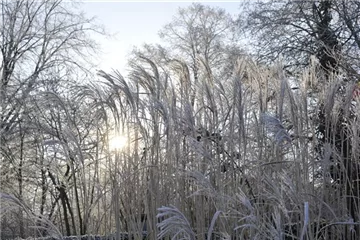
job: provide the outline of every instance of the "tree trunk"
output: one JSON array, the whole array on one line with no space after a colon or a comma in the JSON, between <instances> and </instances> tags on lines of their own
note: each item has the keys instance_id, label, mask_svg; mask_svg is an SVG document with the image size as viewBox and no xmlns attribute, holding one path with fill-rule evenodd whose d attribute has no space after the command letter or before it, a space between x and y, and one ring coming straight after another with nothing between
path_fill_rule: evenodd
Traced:
<instances>
[{"instance_id":1,"label":"tree trunk","mask_svg":"<svg viewBox=\"0 0 360 240\"><path fill-rule=\"evenodd\" d=\"M20 129L20 152L18 170L18 188L19 194L18 199L21 201L23 201L23 174L22 167L23 169L24 145L24 135L22 129L21 124L19 125ZM19 230L20 238L25 238L24 224L23 217L23 210L21 206L19 208L18 218L19 216Z\"/></svg>"}]
</instances>

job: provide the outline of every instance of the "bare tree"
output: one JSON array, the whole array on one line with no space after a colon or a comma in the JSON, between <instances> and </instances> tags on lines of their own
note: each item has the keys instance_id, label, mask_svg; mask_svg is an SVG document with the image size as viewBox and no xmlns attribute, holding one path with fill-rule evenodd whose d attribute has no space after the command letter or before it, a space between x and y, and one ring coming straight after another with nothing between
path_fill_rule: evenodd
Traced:
<instances>
[{"instance_id":1,"label":"bare tree","mask_svg":"<svg viewBox=\"0 0 360 240\"><path fill-rule=\"evenodd\" d=\"M77 5L60 1L45 1L25 0L10 1L2 0L0 4L1 20L0 41L1 59L0 70L1 74L0 97L0 130L1 152L1 167L4 174L1 180L2 190L14 194L20 201L25 201L31 196L25 196L25 188L31 188L29 182L25 183L25 179L37 181L37 175L32 164L42 154L32 149L42 150L40 142L45 139L33 134L44 132L40 129L45 125L39 124L39 119L35 119L39 113L48 114L47 109L38 108L39 95L46 90L55 93L64 93L64 89L73 84L75 77L90 73L88 69L91 63L91 57L96 49L96 43L89 37L92 32L102 33L102 30L93 24L91 19L87 19L84 15L76 11L69 10ZM42 183L42 190L44 195L47 188L46 166L40 166ZM20 237L25 237L24 227L20 219ZM47 198L43 195L41 211L42 213ZM65 214L66 206L71 211L69 203L63 202ZM68 235L72 232L67 224L66 231ZM17 188L9 188L15 180ZM14 171L17 177L12 179ZM64 195L60 188L59 193ZM48 172L51 180L52 175ZM61 188L61 184L56 186Z\"/></svg>"},{"instance_id":2,"label":"bare tree","mask_svg":"<svg viewBox=\"0 0 360 240\"><path fill-rule=\"evenodd\" d=\"M1 106L3 106L1 120L1 132L2 136L10 132L16 125L16 121L20 118L22 106L27 97L36 87L40 81L50 81L48 74L55 71L64 77L69 73L74 71L74 67L85 70L83 62L87 59L85 56L95 49L94 43L88 38L90 31L96 31L90 20L78 13L69 11L67 7L60 1L1 1L1 55L2 59L1 64Z\"/></svg>"},{"instance_id":3,"label":"bare tree","mask_svg":"<svg viewBox=\"0 0 360 240\"><path fill-rule=\"evenodd\" d=\"M176 59L180 59L188 64L192 73L193 85L198 84L200 75L214 75L218 73L212 68L220 69L220 66L224 64L224 60L230 48L237 45L234 28L234 23L230 15L220 8L214 8L197 3L185 8L180 8L177 15L174 18L172 22L164 26L163 30L160 31L160 36L171 46L172 52ZM196 93L193 91L191 98L192 106L194 103ZM235 53L230 51L233 55Z\"/></svg>"},{"instance_id":4,"label":"bare tree","mask_svg":"<svg viewBox=\"0 0 360 240\"><path fill-rule=\"evenodd\" d=\"M298 69L309 65L311 55L316 56L323 69L327 70L335 70L340 66L344 69L351 69L354 74L354 66L358 62L359 44L359 34L358 23L360 19L359 9L360 7L358 1L334 1L330 0L308 1L301 1L293 0L289 1L267 1L247 2L242 4L242 13L239 17L239 28L257 39L248 44L261 62L272 62L281 56L287 63L285 67L290 70Z\"/></svg>"}]
</instances>

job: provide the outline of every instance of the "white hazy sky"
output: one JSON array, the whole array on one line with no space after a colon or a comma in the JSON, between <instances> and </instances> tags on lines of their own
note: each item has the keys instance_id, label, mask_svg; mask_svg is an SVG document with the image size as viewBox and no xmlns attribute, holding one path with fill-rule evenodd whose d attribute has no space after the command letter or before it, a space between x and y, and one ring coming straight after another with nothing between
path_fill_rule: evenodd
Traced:
<instances>
[{"instance_id":1,"label":"white hazy sky","mask_svg":"<svg viewBox=\"0 0 360 240\"><path fill-rule=\"evenodd\" d=\"M109 71L112 69L116 69L125 74L127 59L128 55L135 45L139 47L144 43L157 43L161 41L158 35L159 30L166 24L171 22L173 16L176 14L179 7L185 7L191 4L191 1L100 1L83 1L81 8L88 17L96 16L96 22L104 26L108 33L115 35L111 38L99 37L94 38L101 44L102 53L99 60L99 69ZM240 0L237 1L225 1L221 2L197 1L205 5L216 6L223 8L234 17L239 11Z\"/></svg>"}]
</instances>

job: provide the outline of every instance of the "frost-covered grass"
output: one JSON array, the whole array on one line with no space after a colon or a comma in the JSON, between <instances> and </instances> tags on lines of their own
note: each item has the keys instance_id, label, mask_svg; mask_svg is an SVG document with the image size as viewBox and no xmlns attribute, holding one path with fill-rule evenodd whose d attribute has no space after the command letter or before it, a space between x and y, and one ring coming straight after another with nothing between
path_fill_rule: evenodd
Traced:
<instances>
[{"instance_id":1,"label":"frost-covered grass","mask_svg":"<svg viewBox=\"0 0 360 240\"><path fill-rule=\"evenodd\" d=\"M357 183L359 130L357 115L358 111L351 101L351 91L341 91L338 86L350 89L353 85L341 81L337 76L325 83L315 67L311 67L292 81L297 83L299 88L295 91L289 87L288 78L279 67L264 68L246 60L238 61L238 70L228 79L203 74L196 85L185 72L172 72L179 62L172 62L159 66L147 58L142 57L132 66L133 74L125 80L118 74L99 73L104 83L84 87L82 91L84 99L99 99L94 104L107 116L101 120L108 125L99 125L99 133L108 131L113 127L120 129L122 134L130 139L126 147L112 159L113 153L104 146L93 161L97 164L84 164L78 185L87 194L85 186L96 186L91 194L96 197L90 205L81 205L80 214L91 209L87 220L89 233L104 235L118 230L134 234L141 238L145 222L148 239L160 239L168 237L174 239L350 239L357 227L359 190ZM336 141L339 121L341 126L346 125L353 145L352 149L339 148ZM325 110L327 140L322 144L316 132L320 122L318 113ZM350 169L341 157L345 153L338 150L348 151L352 161ZM63 234L63 226L60 216L53 222ZM309 102L323 103L324 109L320 105L310 105ZM81 195L80 199L86 202L87 195ZM333 170L337 169L338 179ZM114 211L116 201L118 211ZM355 173L343 170L352 169ZM104 116L97 112L99 118ZM353 212L357 213L355 221Z\"/></svg>"}]
</instances>

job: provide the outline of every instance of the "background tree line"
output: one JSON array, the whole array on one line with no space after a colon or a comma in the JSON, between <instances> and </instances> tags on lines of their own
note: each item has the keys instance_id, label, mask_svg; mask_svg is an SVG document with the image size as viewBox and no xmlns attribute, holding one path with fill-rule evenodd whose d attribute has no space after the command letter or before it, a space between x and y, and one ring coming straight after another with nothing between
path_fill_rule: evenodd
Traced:
<instances>
[{"instance_id":1,"label":"background tree line","mask_svg":"<svg viewBox=\"0 0 360 240\"><path fill-rule=\"evenodd\" d=\"M238 18L234 19L223 10L196 3L179 10L173 21L165 25L160 33L164 44L142 46L135 50L129 60L130 73L124 77L118 71L93 73L89 56L96 54L97 46L90 36L95 33L103 34L103 30L67 3L59 1L1 1L1 111L0 115L1 167L1 238L97 234L108 234L123 231L142 239L145 228L149 239L171 236L176 238L197 239L359 239L359 132L357 100L353 90L357 88L359 57L359 1L274 1L241 3ZM123 149L111 149L110 140L116 134L125 135L129 140Z\"/></svg>"}]
</instances>

